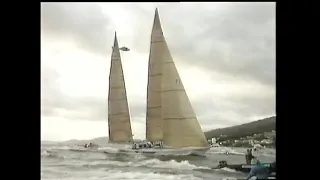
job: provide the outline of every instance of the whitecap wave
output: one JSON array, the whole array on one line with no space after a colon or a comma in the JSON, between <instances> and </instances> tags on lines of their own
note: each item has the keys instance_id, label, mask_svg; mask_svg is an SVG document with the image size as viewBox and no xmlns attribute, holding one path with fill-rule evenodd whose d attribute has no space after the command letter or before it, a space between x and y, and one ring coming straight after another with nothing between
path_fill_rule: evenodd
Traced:
<instances>
[{"instance_id":1,"label":"whitecap wave","mask_svg":"<svg viewBox=\"0 0 320 180\"><path fill-rule=\"evenodd\" d=\"M210 169L209 167L199 166L194 165L189 163L190 162L186 160L184 161L178 162L174 160L166 161L161 161L157 159L151 159L147 160L135 163L131 162L130 162L132 166L147 166L153 168L160 168L177 169L182 169L189 170L202 168L200 169Z\"/></svg>"},{"instance_id":2,"label":"whitecap wave","mask_svg":"<svg viewBox=\"0 0 320 180\"><path fill-rule=\"evenodd\" d=\"M213 154L225 154L229 155L227 154L234 155L243 155L246 153L235 150L237 149L226 147L213 147L215 148L211 148L210 151L209 151L206 153Z\"/></svg>"},{"instance_id":3,"label":"whitecap wave","mask_svg":"<svg viewBox=\"0 0 320 180\"><path fill-rule=\"evenodd\" d=\"M217 169L220 170L230 172L238 172L236 170L225 167L226 168Z\"/></svg>"},{"instance_id":4,"label":"whitecap wave","mask_svg":"<svg viewBox=\"0 0 320 180\"><path fill-rule=\"evenodd\" d=\"M203 169L212 169L209 167L202 166L198 166L188 163L190 162L186 160L184 161L178 162L174 160L167 161L163 161L156 159L147 159L149 160L135 161L124 162L118 161L102 161L102 160L89 163L83 162L77 162L77 166L81 166L92 167L96 166L97 167L115 166L122 167L135 167L133 168L143 167L161 169L173 169L184 170Z\"/></svg>"},{"instance_id":5,"label":"whitecap wave","mask_svg":"<svg viewBox=\"0 0 320 180\"><path fill-rule=\"evenodd\" d=\"M158 180L203 180L190 174L174 174L176 175L169 174L165 174L149 172L149 173L136 172L132 172L114 171L108 171L108 176L99 179L106 179L106 180L111 178L112 179L134 179L147 180L151 179Z\"/></svg>"},{"instance_id":6,"label":"whitecap wave","mask_svg":"<svg viewBox=\"0 0 320 180\"><path fill-rule=\"evenodd\" d=\"M110 170L103 173L97 174L93 177L92 174L88 174L84 176L84 173L80 178L75 176L71 177L62 177L58 179L61 180L111 180L109 179L116 180L123 180L128 179L135 180L139 179L140 180L151 180L149 179L158 180L203 180L200 178L196 177L191 174L165 174L161 173L145 172L130 172L115 170ZM56 178L51 178L41 177L42 180L59 180ZM73 174L68 174L71 175Z\"/></svg>"}]
</instances>

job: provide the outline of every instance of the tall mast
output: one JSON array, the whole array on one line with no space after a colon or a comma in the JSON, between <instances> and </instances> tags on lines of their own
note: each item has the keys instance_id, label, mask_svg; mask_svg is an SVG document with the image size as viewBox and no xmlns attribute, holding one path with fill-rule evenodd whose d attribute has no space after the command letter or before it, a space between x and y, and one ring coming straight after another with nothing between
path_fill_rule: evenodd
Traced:
<instances>
[{"instance_id":1,"label":"tall mast","mask_svg":"<svg viewBox=\"0 0 320 180\"><path fill-rule=\"evenodd\" d=\"M117 39L116 32L115 33L114 43L111 58L111 62L109 78L109 83L108 106L108 115L109 137L109 141L116 143L127 142L132 141L132 132L130 120L130 116L127 98L127 96L124 77L121 59L118 43Z\"/></svg>"},{"instance_id":2,"label":"tall mast","mask_svg":"<svg viewBox=\"0 0 320 180\"><path fill-rule=\"evenodd\" d=\"M163 37L158 35L163 33L162 32L160 21L157 8L155 13L153 26L151 35L150 52L149 57L148 74L147 97L147 101L146 124L146 139L150 141L163 141L163 128L162 113L161 92L162 80L161 82L162 76L162 63L161 56L162 52L158 49L162 47L161 42L163 42Z\"/></svg>"},{"instance_id":3,"label":"tall mast","mask_svg":"<svg viewBox=\"0 0 320 180\"><path fill-rule=\"evenodd\" d=\"M165 145L175 148L188 147L208 147L208 143L199 123L184 87L163 34L163 33L157 8L155 14L153 27L151 35L151 43L149 61L149 70L147 114L147 129L147 137L155 137L160 137ZM147 140L152 140L151 138Z\"/></svg>"}]
</instances>

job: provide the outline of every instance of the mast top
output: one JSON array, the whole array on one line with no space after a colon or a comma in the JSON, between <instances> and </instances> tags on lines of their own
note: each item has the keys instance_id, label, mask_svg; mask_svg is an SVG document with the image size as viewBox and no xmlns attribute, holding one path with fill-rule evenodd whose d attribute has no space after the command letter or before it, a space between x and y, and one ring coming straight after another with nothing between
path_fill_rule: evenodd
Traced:
<instances>
[{"instance_id":1,"label":"mast top","mask_svg":"<svg viewBox=\"0 0 320 180\"><path fill-rule=\"evenodd\" d=\"M115 30L115 35L113 48L119 49L117 48L119 48L118 43L116 32Z\"/></svg>"},{"instance_id":2,"label":"mast top","mask_svg":"<svg viewBox=\"0 0 320 180\"><path fill-rule=\"evenodd\" d=\"M158 10L158 8L156 8L154 17L154 21L152 31L158 30L162 31L162 29L159 15Z\"/></svg>"}]
</instances>

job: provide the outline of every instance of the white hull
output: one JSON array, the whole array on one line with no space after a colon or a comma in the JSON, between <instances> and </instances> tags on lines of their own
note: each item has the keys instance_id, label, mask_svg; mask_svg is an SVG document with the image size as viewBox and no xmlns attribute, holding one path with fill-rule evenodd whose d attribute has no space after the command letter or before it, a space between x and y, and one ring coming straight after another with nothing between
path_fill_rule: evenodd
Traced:
<instances>
[{"instance_id":1,"label":"white hull","mask_svg":"<svg viewBox=\"0 0 320 180\"><path fill-rule=\"evenodd\" d=\"M130 148L124 149L119 149L118 152L123 153L137 153L141 154L160 155L193 155L204 156L205 154L209 149L210 148L206 148L200 147L202 148L192 147L187 147L185 148L174 149L166 148L150 148L132 149L128 149Z\"/></svg>"},{"instance_id":2,"label":"white hull","mask_svg":"<svg viewBox=\"0 0 320 180\"><path fill-rule=\"evenodd\" d=\"M216 148L220 147L220 145L216 143L215 144L211 144L210 147L212 148Z\"/></svg>"}]
</instances>

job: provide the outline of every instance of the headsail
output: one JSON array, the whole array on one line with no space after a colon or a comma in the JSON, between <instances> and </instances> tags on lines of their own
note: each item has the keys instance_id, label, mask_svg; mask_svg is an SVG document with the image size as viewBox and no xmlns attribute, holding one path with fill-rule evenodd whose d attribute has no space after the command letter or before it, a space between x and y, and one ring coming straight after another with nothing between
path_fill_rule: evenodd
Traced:
<instances>
[{"instance_id":1,"label":"headsail","mask_svg":"<svg viewBox=\"0 0 320 180\"><path fill-rule=\"evenodd\" d=\"M163 132L162 109L161 96L162 90L161 92L162 82L161 83L162 75L162 48L163 36L159 36L162 32L161 26L158 22L160 23L158 13L156 13L154 18L154 22L152 30L150 47L148 71L147 99L146 125L146 139L150 141L163 141Z\"/></svg>"},{"instance_id":2,"label":"headsail","mask_svg":"<svg viewBox=\"0 0 320 180\"><path fill-rule=\"evenodd\" d=\"M149 72L151 61L154 69L154 75L156 71L159 75L159 79L153 78L154 82L150 82L152 80L149 76L149 82L148 88L150 88L151 84L157 84L157 90L162 89L158 96L153 98L149 97L149 99L158 99L153 101L155 105L159 105L161 107L162 117L163 143L174 148L189 147L208 147L208 143L195 114L180 77L164 37L157 8L156 8L154 23L151 38L152 36L149 64ZM161 100L159 100L159 96L161 96Z\"/></svg>"},{"instance_id":3,"label":"headsail","mask_svg":"<svg viewBox=\"0 0 320 180\"><path fill-rule=\"evenodd\" d=\"M130 116L128 104L125 84L123 71L118 43L116 34L115 32L115 37L114 42L111 59L111 62L109 78L109 83L108 106L108 113L109 135L109 142L119 143L122 142L127 142L132 141L132 132L130 120Z\"/></svg>"}]
</instances>

